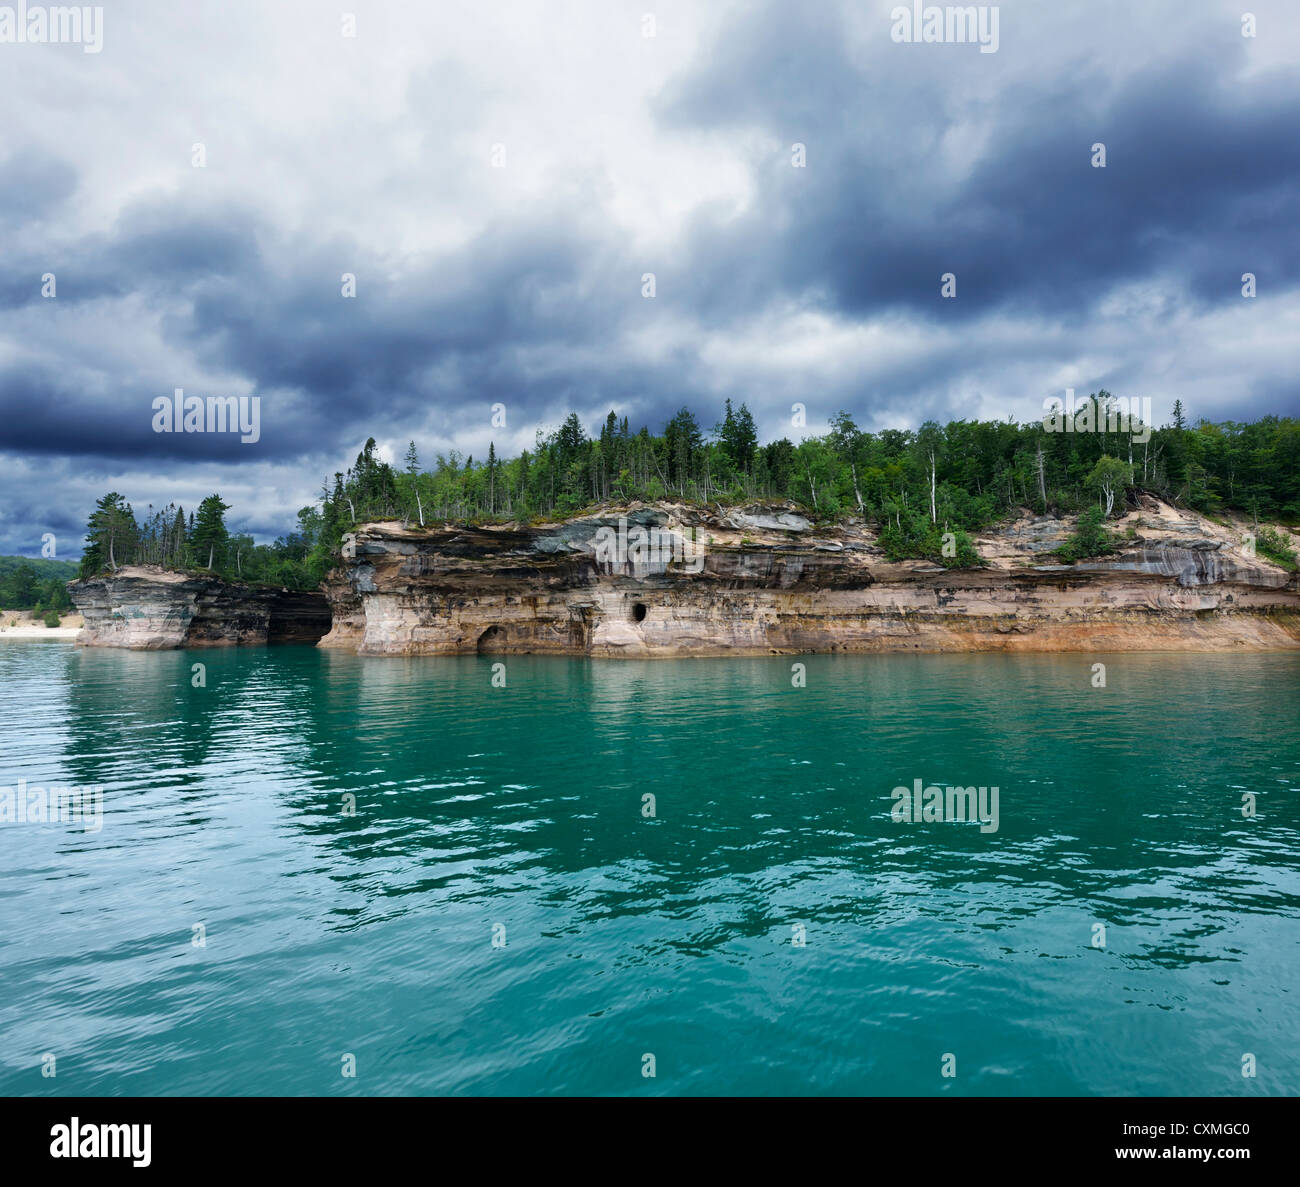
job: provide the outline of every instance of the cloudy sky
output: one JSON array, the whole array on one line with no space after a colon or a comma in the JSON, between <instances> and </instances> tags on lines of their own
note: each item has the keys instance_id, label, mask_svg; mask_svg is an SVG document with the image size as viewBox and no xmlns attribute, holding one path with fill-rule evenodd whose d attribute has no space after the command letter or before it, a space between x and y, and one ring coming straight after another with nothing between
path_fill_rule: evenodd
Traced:
<instances>
[{"instance_id":1,"label":"cloudy sky","mask_svg":"<svg viewBox=\"0 0 1300 1187\"><path fill-rule=\"evenodd\" d=\"M871 430L960 417L1033 418L1067 387L1151 399L1158 423L1178 397L1194 416L1231 420L1300 411L1300 5L1293 0L1010 0L998 6L999 45L895 43L889 1L525 0L159 3L105 3L101 52L66 45L0 43L0 553L38 554L45 531L75 557L93 498L117 488L138 508L222 492L233 524L267 540L292 527L294 512L373 435L395 460L413 437L426 461L443 450L514 453L576 409L590 428L611 408L656 430L685 402L711 427L726 397L749 402L764 438L791 435L791 404L805 403L810 433L843 407ZM180 387L188 394L260 397L262 438L153 432L153 400ZM955 273L957 297L940 297L940 276ZM1245 272L1257 276L1258 296L1241 296ZM1256 37L1243 37L1243 9L1255 14ZM506 428L492 428L492 404L505 405ZM1092 167L1094 143L1106 145L1106 168ZM342 296L344 273L356 276L356 298Z\"/></svg>"}]
</instances>

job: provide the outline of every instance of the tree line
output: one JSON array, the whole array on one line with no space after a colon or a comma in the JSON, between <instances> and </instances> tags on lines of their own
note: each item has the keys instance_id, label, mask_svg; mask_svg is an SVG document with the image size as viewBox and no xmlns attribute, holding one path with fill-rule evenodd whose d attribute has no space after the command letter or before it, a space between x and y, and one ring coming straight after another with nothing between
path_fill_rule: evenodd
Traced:
<instances>
[{"instance_id":1,"label":"tree line","mask_svg":"<svg viewBox=\"0 0 1300 1187\"><path fill-rule=\"evenodd\" d=\"M890 559L925 558L950 566L980 563L969 536L1025 509L1038 514L1077 514L1096 508L1069 549L1073 559L1102 552L1111 544L1104 521L1125 513L1142 490L1211 517L1227 511L1300 524L1300 420L1269 415L1255 422L1190 423L1179 400L1168 424L1157 428L1115 413L1119 402L1104 390L1087 397L1070 415L1088 431L1053 432L1042 422L960 420L866 433L845 410L834 415L826 434L760 443L748 406L724 403L722 419L707 431L689 408L681 408L656 435L611 411L590 435L576 413L514 458L501 458L492 442L484 459L449 450L424 466L412 441L400 466L382 460L374 437L367 440L352 466L323 483L318 504L299 510L297 529L268 546L228 532L223 518L228 506L213 494L189 518L173 504L139 518L115 492L99 500L89 525L83 575L134 562L211 571L226 578L313 588L337 562L342 536L364 521L398 519L415 526L441 522L541 521L576 514L603 503L665 499L722 506L755 499L794 502L822 522L854 516L874 525Z\"/></svg>"},{"instance_id":2,"label":"tree line","mask_svg":"<svg viewBox=\"0 0 1300 1187\"><path fill-rule=\"evenodd\" d=\"M7 610L33 610L39 614L49 612L60 613L71 609L72 604L66 588L66 582L73 569L72 563L55 560L0 556L0 608Z\"/></svg>"},{"instance_id":3,"label":"tree line","mask_svg":"<svg viewBox=\"0 0 1300 1187\"><path fill-rule=\"evenodd\" d=\"M422 466L413 441L400 468L379 460L371 437L351 468L324 484L317 513L299 512L315 536L310 565L327 567L344 533L365 520L398 518L407 522L537 520L571 515L608 501L676 499L697 504L729 504L752 499L790 500L823 521L858 516L878 527L882 545L891 559L928 558L950 565L976 562L969 535L1025 508L1041 514L1079 513L1096 504L1102 521L1123 514L1141 490L1210 516L1231 509L1254 516L1300 523L1300 420L1270 416L1252 423L1200 421L1192 427L1179 400L1167 425L1157 428L1115 413L1119 402L1104 390L1087 397L1071 414L1088 431L1052 432L1041 422L957 420L944 425L929 420L916 430L861 431L847 411L835 414L827 434L760 444L750 410L725 402L722 420L706 433L691 409L681 408L657 435L611 412L590 436L575 413L516 458L500 459L493 443L481 461L454 451L436 454L432 467ZM955 540L956 550L942 546L946 534Z\"/></svg>"},{"instance_id":4,"label":"tree line","mask_svg":"<svg viewBox=\"0 0 1300 1187\"><path fill-rule=\"evenodd\" d=\"M138 514L119 492L110 492L98 500L89 520L78 574L83 578L114 571L126 565L154 565L173 570L211 574L230 581L274 585L295 589L316 588L322 574L311 571L306 562L314 540L294 531L268 545L257 544L249 534L231 534L224 518L230 507L217 493L206 497L187 517L183 507L171 503L156 512L151 505L143 515Z\"/></svg>"}]
</instances>

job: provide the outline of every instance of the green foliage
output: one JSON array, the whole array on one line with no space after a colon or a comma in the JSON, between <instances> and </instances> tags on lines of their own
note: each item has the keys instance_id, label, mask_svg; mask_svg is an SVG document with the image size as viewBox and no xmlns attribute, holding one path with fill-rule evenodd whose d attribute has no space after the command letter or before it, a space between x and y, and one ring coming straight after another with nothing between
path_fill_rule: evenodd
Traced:
<instances>
[{"instance_id":1,"label":"green foliage","mask_svg":"<svg viewBox=\"0 0 1300 1187\"><path fill-rule=\"evenodd\" d=\"M973 541L963 529L957 528L953 533L955 540L955 554L951 557L945 557L941 551L939 563L951 568L964 568L983 567L985 562L976 549Z\"/></svg>"},{"instance_id":2,"label":"green foliage","mask_svg":"<svg viewBox=\"0 0 1300 1187\"><path fill-rule=\"evenodd\" d=\"M1261 525L1256 531L1256 551L1275 563L1292 572L1296 571L1298 566L1297 555L1283 535L1269 525Z\"/></svg>"},{"instance_id":3,"label":"green foliage","mask_svg":"<svg viewBox=\"0 0 1300 1187\"><path fill-rule=\"evenodd\" d=\"M72 562L60 562L36 558L2 557L0 561L0 606L9 609L60 610L71 609L71 601L66 588L66 580L77 572Z\"/></svg>"},{"instance_id":4,"label":"green foliage","mask_svg":"<svg viewBox=\"0 0 1300 1187\"><path fill-rule=\"evenodd\" d=\"M321 512L309 507L299 513L299 530L279 538L272 545L258 545L246 534L231 536L224 520L229 507L216 493L202 500L197 514L186 519L183 509L170 504L155 514L151 507L144 519L138 519L119 494L111 494L98 501L88 529L87 545L78 572L85 578L128 564L153 565L180 571L207 569L228 580L298 589L315 589L329 565L310 563L321 531ZM72 605L62 580L56 591L51 583L42 588L43 606L63 610Z\"/></svg>"},{"instance_id":5,"label":"green foliage","mask_svg":"<svg viewBox=\"0 0 1300 1187\"><path fill-rule=\"evenodd\" d=\"M19 564L0 583L0 604L7 608L30 609L36 605L39 595L35 569L29 564Z\"/></svg>"},{"instance_id":6,"label":"green foliage","mask_svg":"<svg viewBox=\"0 0 1300 1187\"><path fill-rule=\"evenodd\" d=\"M1263 519L1300 522L1300 419L1268 417L1252 424L1190 424L1180 404L1176 423L1159 428L1118 422L1110 413L1115 398L1103 390L1083 401L1091 431L1051 432L1041 422L981 421L928 422L916 430L861 431L846 410L835 414L825 435L760 443L748 408L724 403L722 421L708 434L690 408L679 409L657 435L610 411L591 437L575 412L514 458L503 458L490 441L484 462L451 450L423 464L412 441L399 470L380 459L375 438L368 439L351 467L326 478L317 504L299 511L297 529L268 546L226 532L220 497L211 495L197 521L171 505L138 521L119 494L105 495L92 518L82 572L100 572L114 563L152 563L181 569L210 563L224 577L303 588L315 587L336 563L344 535L367 521L399 520L409 525L488 521L547 522L614 501L673 499L710 506L753 500L792 500L823 522L854 516L878 527L886 553L895 559L925 559L949 566L980 563L969 536L1023 509L1059 514L1083 512L1110 498L1112 512L1122 508L1126 491L1145 490L1207 515L1239 510ZM1090 515L1065 550L1081 558L1111 546L1100 515ZM954 534L956 556L943 556L943 532Z\"/></svg>"},{"instance_id":7,"label":"green foliage","mask_svg":"<svg viewBox=\"0 0 1300 1187\"><path fill-rule=\"evenodd\" d=\"M1103 517L1107 518L1112 515L1116 502L1133 484L1132 468L1119 459L1103 454L1091 469L1085 481L1088 488L1097 491L1104 501Z\"/></svg>"},{"instance_id":8,"label":"green foliage","mask_svg":"<svg viewBox=\"0 0 1300 1187\"><path fill-rule=\"evenodd\" d=\"M733 413L730 399L726 399L724 410L724 420L716 430L722 454L734 469L742 473L748 473L758 445L757 432L753 418L746 405L742 404L739 411Z\"/></svg>"},{"instance_id":9,"label":"green foliage","mask_svg":"<svg viewBox=\"0 0 1300 1187\"><path fill-rule=\"evenodd\" d=\"M1102 556L1114 552L1117 546L1117 536L1104 527L1105 516L1101 508L1094 505L1083 511L1078 518L1075 530L1068 540L1054 552L1065 563L1072 564L1079 560Z\"/></svg>"},{"instance_id":10,"label":"green foliage","mask_svg":"<svg viewBox=\"0 0 1300 1187\"><path fill-rule=\"evenodd\" d=\"M45 628L57 628L61 621L59 613L55 610L51 609L45 613L43 620Z\"/></svg>"},{"instance_id":11,"label":"green foliage","mask_svg":"<svg viewBox=\"0 0 1300 1187\"><path fill-rule=\"evenodd\" d=\"M30 568L41 583L56 580L63 582L74 579L78 571L78 563L74 561L45 558L10 556L0 556L0 583L20 566Z\"/></svg>"},{"instance_id":12,"label":"green foliage","mask_svg":"<svg viewBox=\"0 0 1300 1187\"><path fill-rule=\"evenodd\" d=\"M134 513L121 494L110 492L98 500L89 521L85 546L81 560L80 575L86 577L106 569L114 569L127 562L127 558L133 554L139 542L139 528Z\"/></svg>"},{"instance_id":13,"label":"green foliage","mask_svg":"<svg viewBox=\"0 0 1300 1187\"><path fill-rule=\"evenodd\" d=\"M952 528L947 524L939 525L929 522L928 512L905 511L898 507L895 512L895 518L883 527L879 536L879 542L888 560L896 562L908 559L921 559L949 568L974 568L984 564L967 532L960 528Z\"/></svg>"},{"instance_id":14,"label":"green foliage","mask_svg":"<svg viewBox=\"0 0 1300 1187\"><path fill-rule=\"evenodd\" d=\"M636 433L611 410L592 439L575 413L516 458L502 459L491 443L486 464L450 451L422 470L412 444L403 471L395 472L376 459L370 440L354 466L324 486L319 507L299 514L315 516L307 571L317 580L333 565L343 534L366 520L397 518L412 522L511 520L541 522L579 513L607 501L677 499L694 503L723 504L754 499L793 500L824 522L853 515L879 526L891 555L950 564L978 563L968 536L1026 507L1041 513L1074 514L1101 502L1117 513L1130 489L1146 490L1204 513L1230 508L1300 521L1300 421L1270 417L1251 425L1187 425L1158 428L1116 420L1114 397L1102 390L1083 402L1090 431L1048 432L1041 422L928 422L917 430L861 431L846 410L833 416L828 434L759 445L748 408L724 403L722 420L708 436L688 407L675 413L657 436L644 426ZM960 536L955 558L941 556L942 525ZM1093 532L1088 547L1100 546L1104 537Z\"/></svg>"},{"instance_id":15,"label":"green foliage","mask_svg":"<svg viewBox=\"0 0 1300 1187\"><path fill-rule=\"evenodd\" d=\"M197 514L194 530L190 533L189 542L191 552L202 567L211 570L219 563L225 564L229 535L224 520L224 513L230 507L221 500L219 495L214 494L202 499Z\"/></svg>"}]
</instances>

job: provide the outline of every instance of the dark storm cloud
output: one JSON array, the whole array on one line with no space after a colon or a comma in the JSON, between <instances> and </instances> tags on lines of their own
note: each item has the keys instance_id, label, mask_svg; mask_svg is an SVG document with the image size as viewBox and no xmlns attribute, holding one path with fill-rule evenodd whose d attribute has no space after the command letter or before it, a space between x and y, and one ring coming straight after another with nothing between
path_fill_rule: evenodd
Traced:
<instances>
[{"instance_id":1,"label":"dark storm cloud","mask_svg":"<svg viewBox=\"0 0 1300 1187\"><path fill-rule=\"evenodd\" d=\"M222 188L185 163L132 175L102 210L87 150L42 137L9 151L0 173L0 429L0 551L30 550L42 531L83 522L95 493L118 486L139 506L223 491L237 525L275 536L325 475L348 464L366 438L485 451L491 404L508 406L512 449L576 409L591 426L611 407L657 430L684 403L711 427L725 397L749 402L766 434L789 433L789 403L808 401L811 428L843 406L867 428L951 416L1030 414L1061 382L1132 395L1185 396L1197 415L1242 419L1300 408L1286 331L1300 275L1300 83L1275 42L1249 43L1226 16L1169 4L1003 5L1000 52L983 56L974 46L893 44L886 5L738 5L639 102L643 122L625 131L657 171L700 170L701 190L677 212L615 213L623 191L577 150L598 136L601 92L591 89L591 127L527 122L566 80L523 89L506 63L439 44L406 76L407 109L355 112L349 152L374 137L371 161L322 144L318 160L301 152L297 125L321 94L225 128L219 112L169 107L148 134L184 150L210 125L214 182L224 166L238 183L241 140L285 172ZM262 438L153 432L151 403L179 387L196 396L257 395ZM59 103L120 104L113 153L135 146L150 90L125 61L114 93L94 71L63 75ZM486 147L506 137L520 174L487 171ZM425 202L455 230L410 243ZM238 74L231 45L195 65ZM395 193L404 225L389 227L375 203ZM1258 275L1257 302L1241 301L1240 275ZM958 300L938 296L943 272L958 274ZM710 159L735 185L704 185ZM656 273L658 297L643 301L640 276ZM807 145L807 169L791 168L792 143ZM57 299L40 296L44 273L58 275ZM1090 167L1095 141L1106 143L1107 169ZM357 299L340 296L343 273L356 274ZM1275 39L1283 16L1260 17ZM477 47L478 19L461 14ZM310 86L312 58L295 67Z\"/></svg>"},{"instance_id":2,"label":"dark storm cloud","mask_svg":"<svg viewBox=\"0 0 1300 1187\"><path fill-rule=\"evenodd\" d=\"M73 273L60 276L57 301L43 301L31 278L36 260L10 264L7 285L26 284L25 303L51 319L106 295L134 295L159 314L165 342L214 371L247 377L263 400L263 439L256 447L263 456L294 456L311 448L334 448L434 403L454 426L468 399L488 403L507 396L517 405L530 390L526 368L509 366L510 352L534 344L577 347L612 332L620 311L635 298L630 282L623 302L610 295L615 281L601 274L601 246L556 219L490 229L453 256L393 278L388 261L365 255L354 243L286 239L246 209L195 215L169 208L130 211L113 235L80 244ZM250 450L231 436L153 432L151 402L181 386L191 395L232 394L185 383L185 374L160 369L115 388L110 395L77 387L64 359L42 367L30 364L0 372L0 415L6 419L5 443L15 449L73 455L239 460ZM343 274L356 276L357 297L342 297Z\"/></svg>"},{"instance_id":3,"label":"dark storm cloud","mask_svg":"<svg viewBox=\"0 0 1300 1187\"><path fill-rule=\"evenodd\" d=\"M1296 287L1300 261L1300 91L1293 80L1263 79L1245 88L1234 77L1249 41L1198 42L1202 57L1167 63L1114 87L1088 62L1073 62L1063 76L1008 86L988 102L964 101L953 83L996 68L996 59L962 52L965 46L896 46L882 33L868 57L853 62L846 28L829 9L807 21L786 4L742 17L717 40L724 50L664 98L663 115L673 126L726 136L760 128L779 146L774 156L753 162L764 181L759 200L742 220L701 216L688 255L703 263L694 287L698 301L720 319L749 317L755 305L794 294L852 316L905 310L919 317L977 319L999 310L1076 317L1089 313L1118 284L1150 276L1202 302L1240 301L1240 274L1252 270L1275 290ZM941 163L947 135L978 139L981 147L969 171L954 171ZM959 300L940 298L940 275L956 273ZM808 168L790 168L790 144L807 144ZM1092 166L1092 144L1106 145L1107 167ZM1039 53L1043 47L1012 44L1002 53Z\"/></svg>"}]
</instances>

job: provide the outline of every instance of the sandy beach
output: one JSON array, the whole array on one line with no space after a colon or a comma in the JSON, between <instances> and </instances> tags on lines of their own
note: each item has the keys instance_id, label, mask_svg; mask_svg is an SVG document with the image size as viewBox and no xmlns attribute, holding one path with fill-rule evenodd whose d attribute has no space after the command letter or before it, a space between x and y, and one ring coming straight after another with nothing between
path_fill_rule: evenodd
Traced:
<instances>
[{"instance_id":1,"label":"sandy beach","mask_svg":"<svg viewBox=\"0 0 1300 1187\"><path fill-rule=\"evenodd\" d=\"M0 611L0 640L75 640L83 625L83 617L79 614L68 614L63 616L60 626L54 628L46 627L41 620L32 618L27 611ZM9 624L16 618L14 626Z\"/></svg>"},{"instance_id":2,"label":"sandy beach","mask_svg":"<svg viewBox=\"0 0 1300 1187\"><path fill-rule=\"evenodd\" d=\"M81 627L71 627L61 626L57 628L46 628L42 626L24 626L0 629L0 641L9 640L74 640L80 632Z\"/></svg>"}]
</instances>

